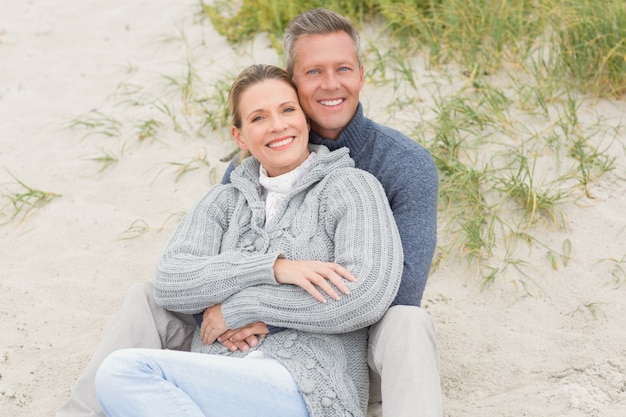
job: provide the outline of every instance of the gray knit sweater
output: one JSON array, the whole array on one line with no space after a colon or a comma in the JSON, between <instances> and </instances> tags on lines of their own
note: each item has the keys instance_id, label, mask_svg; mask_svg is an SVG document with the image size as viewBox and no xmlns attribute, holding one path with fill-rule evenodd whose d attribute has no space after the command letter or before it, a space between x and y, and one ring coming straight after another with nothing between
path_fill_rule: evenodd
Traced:
<instances>
[{"instance_id":1,"label":"gray knit sweater","mask_svg":"<svg viewBox=\"0 0 626 417\"><path fill-rule=\"evenodd\" d=\"M331 152L323 146L309 145L318 152L309 170L281 203L279 213L265 226L265 207L259 183L259 163L253 158L246 159L231 175L231 184L214 186L182 220L159 260L154 280L155 298L158 304L170 310L195 314L216 303L222 303L222 313L229 328L238 328L258 320L287 329L267 335L257 349L278 360L292 372L312 417L365 416L368 394L367 345L367 327L380 319L396 295L402 274L403 253L399 234L382 186L371 174L355 168L346 148ZM273 264L279 256L289 259L331 261L346 266L357 278L357 282L349 283L350 293L337 301L319 302L298 286L277 284L273 274ZM191 351L233 355L218 343L208 346L201 344L197 329Z\"/></svg>"},{"instance_id":2,"label":"gray knit sweater","mask_svg":"<svg viewBox=\"0 0 626 417\"><path fill-rule=\"evenodd\" d=\"M428 151L419 144L398 131L381 125L363 115L363 106L359 104L356 114L350 122L342 131L337 139L325 139L312 130L310 134L310 142L324 145L332 151L347 146L356 167L372 174L380 181L385 191L401 236L404 253L404 265L402 281L397 295L392 305L406 305L419 306L425 289L436 244L438 187L438 172L433 158ZM231 162L222 179L222 183L228 183L235 164Z\"/></svg>"}]
</instances>

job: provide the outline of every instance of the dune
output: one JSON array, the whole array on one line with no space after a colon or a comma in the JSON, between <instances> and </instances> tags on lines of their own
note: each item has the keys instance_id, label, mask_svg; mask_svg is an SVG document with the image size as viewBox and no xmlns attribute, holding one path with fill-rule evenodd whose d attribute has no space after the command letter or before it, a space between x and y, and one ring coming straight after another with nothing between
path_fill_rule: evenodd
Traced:
<instances>
[{"instance_id":1,"label":"dune","mask_svg":"<svg viewBox=\"0 0 626 417\"><path fill-rule=\"evenodd\" d=\"M120 1L4 0L0 5L0 192L3 204L0 231L0 415L14 417L51 416L64 401L108 325L129 285L151 279L155 261L181 214L221 176L227 164L222 160L236 147L223 127L213 132L202 126L202 108L185 106L180 83L193 62L196 93L253 62L279 63L279 58L263 34L247 45L234 47L198 17L197 1ZM504 273L488 286L461 262L442 265L430 277L423 303L435 321L440 352L444 415L453 417L540 416L623 416L626 409L626 215L625 139L621 131L616 138L616 169L591 186L592 196L565 205L566 230L548 228L538 231L540 239L559 248L565 240L571 241L571 256L557 268L546 267L546 249L530 247L528 257L542 279L525 281L516 274ZM581 118L601 115L619 127L626 112L625 101L589 100L581 110ZM35 190L52 199L39 208L14 212L9 198ZM380 98L389 96L367 85L362 97L368 116L382 123ZM177 97L169 115L160 97ZM426 94L420 106L429 106ZM374 407L369 416L381 415Z\"/></svg>"}]
</instances>

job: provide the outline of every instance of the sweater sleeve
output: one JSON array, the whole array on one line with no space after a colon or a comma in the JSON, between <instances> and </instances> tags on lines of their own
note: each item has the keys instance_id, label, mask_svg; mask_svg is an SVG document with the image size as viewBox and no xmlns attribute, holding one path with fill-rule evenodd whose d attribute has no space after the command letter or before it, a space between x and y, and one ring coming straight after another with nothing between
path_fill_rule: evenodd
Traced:
<instances>
[{"instance_id":1,"label":"sweater sleeve","mask_svg":"<svg viewBox=\"0 0 626 417\"><path fill-rule=\"evenodd\" d=\"M323 196L324 200L323 224L334 238L334 261L350 270L356 278L356 282L348 283L350 294L341 296L340 300L321 303L299 287L291 285L274 286L263 284L243 289L222 303L222 313L229 328L239 328L252 322L261 321L269 325L321 333L343 333L371 325L380 319L395 297L402 274L403 253L399 234L390 208L381 185L372 175L360 170L340 170L327 177L327 187Z\"/></svg>"},{"instance_id":2,"label":"sweater sleeve","mask_svg":"<svg viewBox=\"0 0 626 417\"><path fill-rule=\"evenodd\" d=\"M425 289L437 240L438 173L433 159L425 149L421 148L416 152L408 152L386 163L381 169L381 176L401 237L404 254L404 269L399 291L392 305L408 305L419 306Z\"/></svg>"},{"instance_id":3,"label":"sweater sleeve","mask_svg":"<svg viewBox=\"0 0 626 417\"><path fill-rule=\"evenodd\" d=\"M260 284L278 285L274 278L273 266L280 253L262 253L254 251L221 251L222 241L226 228L233 199L229 192L230 187L216 186L211 189L182 219L158 261L153 281L155 302L168 310L186 313L197 313L215 304L220 303L243 288Z\"/></svg>"}]
</instances>

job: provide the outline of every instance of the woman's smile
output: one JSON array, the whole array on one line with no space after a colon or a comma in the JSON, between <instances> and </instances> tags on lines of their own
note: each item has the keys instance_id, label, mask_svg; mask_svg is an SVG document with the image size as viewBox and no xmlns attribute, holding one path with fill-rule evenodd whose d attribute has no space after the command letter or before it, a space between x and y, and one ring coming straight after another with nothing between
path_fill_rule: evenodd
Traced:
<instances>
[{"instance_id":1,"label":"woman's smile","mask_svg":"<svg viewBox=\"0 0 626 417\"><path fill-rule=\"evenodd\" d=\"M282 147L291 144L295 140L295 136L290 136L283 139L280 139L276 141L270 142L267 146L274 149Z\"/></svg>"}]
</instances>

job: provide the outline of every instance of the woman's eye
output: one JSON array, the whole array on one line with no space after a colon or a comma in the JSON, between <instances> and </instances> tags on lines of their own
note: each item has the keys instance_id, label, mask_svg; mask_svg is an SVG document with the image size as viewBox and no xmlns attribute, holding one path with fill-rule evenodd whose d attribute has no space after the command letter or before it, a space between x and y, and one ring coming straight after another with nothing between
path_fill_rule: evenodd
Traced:
<instances>
[{"instance_id":1,"label":"woman's eye","mask_svg":"<svg viewBox=\"0 0 626 417\"><path fill-rule=\"evenodd\" d=\"M256 122L262 120L262 116L256 116L251 119L252 122Z\"/></svg>"},{"instance_id":2,"label":"woman's eye","mask_svg":"<svg viewBox=\"0 0 626 417\"><path fill-rule=\"evenodd\" d=\"M284 112L291 112L295 111L295 108L293 107L288 107L284 109Z\"/></svg>"}]
</instances>

